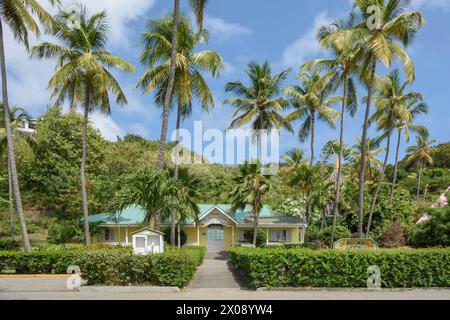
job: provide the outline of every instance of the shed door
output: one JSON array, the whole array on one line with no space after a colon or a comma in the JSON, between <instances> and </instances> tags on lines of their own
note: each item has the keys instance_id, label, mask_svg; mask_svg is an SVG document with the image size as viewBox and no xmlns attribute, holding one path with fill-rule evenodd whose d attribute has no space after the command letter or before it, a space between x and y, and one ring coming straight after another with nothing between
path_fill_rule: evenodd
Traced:
<instances>
[{"instance_id":1,"label":"shed door","mask_svg":"<svg viewBox=\"0 0 450 320\"><path fill-rule=\"evenodd\" d=\"M207 234L207 251L210 252L220 252L225 251L225 238L224 227L221 225L212 225L208 227Z\"/></svg>"}]
</instances>

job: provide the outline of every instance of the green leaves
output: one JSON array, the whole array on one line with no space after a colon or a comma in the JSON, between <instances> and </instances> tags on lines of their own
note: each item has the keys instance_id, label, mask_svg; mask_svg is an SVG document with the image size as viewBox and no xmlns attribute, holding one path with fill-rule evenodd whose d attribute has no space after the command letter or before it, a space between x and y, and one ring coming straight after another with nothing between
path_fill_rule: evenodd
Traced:
<instances>
[{"instance_id":1,"label":"green leaves","mask_svg":"<svg viewBox=\"0 0 450 320\"><path fill-rule=\"evenodd\" d=\"M233 248L230 252L230 257L232 261L248 279L253 288L263 287L366 287L368 275L367 268L372 265L378 266L381 270L382 285L387 288L408 287L446 287L450 285L450 273L448 267L450 263L450 249L411 250L413 249L364 251L357 250L353 251L315 250L274 248L261 249Z\"/></svg>"}]
</instances>

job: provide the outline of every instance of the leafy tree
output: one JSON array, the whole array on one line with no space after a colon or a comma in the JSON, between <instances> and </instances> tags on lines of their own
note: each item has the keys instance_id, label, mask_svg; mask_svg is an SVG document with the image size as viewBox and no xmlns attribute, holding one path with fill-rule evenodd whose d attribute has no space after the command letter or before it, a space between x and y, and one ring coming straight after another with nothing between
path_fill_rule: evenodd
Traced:
<instances>
[{"instance_id":1,"label":"leafy tree","mask_svg":"<svg viewBox=\"0 0 450 320\"><path fill-rule=\"evenodd\" d=\"M434 158L436 167L445 168L450 168L450 143L443 143L445 144L441 144L436 147L436 151L434 155Z\"/></svg>"},{"instance_id":2,"label":"leafy tree","mask_svg":"<svg viewBox=\"0 0 450 320\"><path fill-rule=\"evenodd\" d=\"M358 234L363 237L364 199L364 195L366 171L366 145L368 134L369 121L373 90L374 90L376 69L379 62L390 68L395 57L402 63L409 83L414 82L414 65L404 48L411 43L415 35L426 21L420 12L405 12L408 1L404 0L390 0L386 1L374 0L355 0L355 4L363 18L360 24L350 29L338 30L330 34L322 40L323 45L333 46L341 49L345 52L351 51L355 46L363 48L355 58L362 62L362 70L363 78L367 78L368 93L361 142L361 157L359 173L358 216L359 221ZM374 5L380 11L376 18L376 24L372 23L373 13L371 9Z\"/></svg>"},{"instance_id":3,"label":"leafy tree","mask_svg":"<svg viewBox=\"0 0 450 320\"><path fill-rule=\"evenodd\" d=\"M310 148L311 156L310 167L314 162L315 128L317 119L323 121L331 127L335 129L335 121L339 116L338 112L330 107L338 102L343 98L339 97L329 97L330 91L323 82L321 74L317 71L311 74L303 73L298 74L297 78L304 86L292 85L284 92L289 98L289 102L296 110L285 118L289 121L302 120L298 135L301 142L304 142L309 136L311 140Z\"/></svg>"},{"instance_id":4,"label":"leafy tree","mask_svg":"<svg viewBox=\"0 0 450 320\"><path fill-rule=\"evenodd\" d=\"M419 246L450 246L450 208L440 209L430 210L429 214L431 219L416 226L413 234L412 243Z\"/></svg>"},{"instance_id":5,"label":"leafy tree","mask_svg":"<svg viewBox=\"0 0 450 320\"><path fill-rule=\"evenodd\" d=\"M319 234L319 239L329 247L332 247L334 244L334 242L331 242L331 239L332 227L325 227ZM351 233L349 229L344 226L340 225L337 225L335 229L335 236L336 240L340 239L349 238L351 237Z\"/></svg>"},{"instance_id":6,"label":"leafy tree","mask_svg":"<svg viewBox=\"0 0 450 320\"><path fill-rule=\"evenodd\" d=\"M382 132L382 137L386 139L385 157L381 169L375 193L370 210L366 233L369 234L374 210L382 185L385 175L386 169L389 159L391 144L392 133L398 123L412 122L412 116L408 107L419 101L423 100L422 96L418 93L414 92L404 92L409 82L402 83L397 69L394 69L390 74L385 76L377 89L376 95L374 99L376 107L376 111L370 120L371 122L376 121L378 130Z\"/></svg>"},{"instance_id":7,"label":"leafy tree","mask_svg":"<svg viewBox=\"0 0 450 320\"><path fill-rule=\"evenodd\" d=\"M262 143L261 130L270 130L274 128L279 129L284 128L292 133L293 130L290 123L279 113L287 108L288 103L280 94L281 87L290 70L285 70L280 73L274 75L267 61L262 65L252 62L248 64L246 74L250 81L250 86L245 86L241 81L232 82L228 82L225 89L226 92L234 93L238 97L226 99L223 104L230 104L236 109L233 115L233 120L229 128L242 127L251 124L251 128L256 131L256 137L259 151L258 156L258 161L262 161Z\"/></svg>"},{"instance_id":8,"label":"leafy tree","mask_svg":"<svg viewBox=\"0 0 450 320\"><path fill-rule=\"evenodd\" d=\"M31 248L25 222L22 205L22 200L20 190L15 157L13 139L13 134L10 119L10 110L8 93L6 58L5 54L3 29L5 24L10 29L16 40L25 45L26 49L29 49L28 37L30 32L36 36L40 35L39 27L33 16L34 14L44 26L50 26L53 22L51 15L35 0L5 0L0 2L0 61L1 69L3 110L7 141L8 155L13 192L22 235L22 239L25 251L31 251ZM60 1L54 0L48 1L53 5Z\"/></svg>"},{"instance_id":9,"label":"leafy tree","mask_svg":"<svg viewBox=\"0 0 450 320\"><path fill-rule=\"evenodd\" d=\"M106 49L108 27L107 20L107 15L105 11L100 12L90 16L84 6L78 7L78 17L77 26L74 27L67 23L74 13L61 11L55 18L56 22L52 32L54 36L60 40L62 44L45 42L34 47L32 51L33 56L41 58L57 58L57 71L48 84L53 96L57 96L56 104L61 104L66 100L70 100L70 105L74 108L78 104L83 105L84 119L82 134L81 180L83 217L85 222L85 239L86 245L90 244L88 216L88 204L85 174L87 146L87 134L89 118L89 114L96 110L110 115L110 94L116 98L116 103L120 105L128 104L126 98L119 84L109 70L114 69L126 72L134 72L135 68L125 60L109 53Z\"/></svg>"},{"instance_id":10,"label":"leafy tree","mask_svg":"<svg viewBox=\"0 0 450 320\"><path fill-rule=\"evenodd\" d=\"M422 134L417 137L416 145L408 147L407 152L411 155L407 158L407 162L412 163L416 163L419 167L419 175L417 185L417 200L419 200L420 193L421 187L421 182L425 165L433 165L434 163L432 155L435 149L430 146L436 142L436 140L429 140L429 134Z\"/></svg>"},{"instance_id":11,"label":"leafy tree","mask_svg":"<svg viewBox=\"0 0 450 320\"><path fill-rule=\"evenodd\" d=\"M254 230L253 231L253 245L257 245L257 235L260 213L262 209L264 197L270 190L272 186L270 180L270 176L266 176L262 174L262 167L260 162L253 164L247 162L240 166L240 174L234 178L235 186L230 195L232 208L233 211L244 210L247 206L251 206L253 215Z\"/></svg>"},{"instance_id":12,"label":"leafy tree","mask_svg":"<svg viewBox=\"0 0 450 320\"><path fill-rule=\"evenodd\" d=\"M214 100L206 81L202 75L202 71L207 71L214 77L218 75L219 70L224 66L223 60L215 51L205 50L194 52L195 48L200 45L200 41L207 42L207 31L203 31L200 38L195 33L188 18L182 16L178 27L177 54L177 64L171 106L177 104L176 142L178 141L182 118L185 119L192 114L192 99L200 101L204 111L208 111L210 107L214 107ZM171 52L170 41L172 37L173 23L171 18L152 20L148 23L148 30L142 36L144 47L140 61L150 69L138 80L137 87L141 87L144 93L154 91L155 101L158 106L163 106L168 85L170 69L170 58ZM177 179L179 168L178 161L176 161L174 175ZM172 230L171 244L175 246L175 230ZM175 221L175 212L171 217Z\"/></svg>"},{"instance_id":13,"label":"leafy tree","mask_svg":"<svg viewBox=\"0 0 450 320\"><path fill-rule=\"evenodd\" d=\"M371 138L369 137L364 145L366 149L365 153L366 155L365 168L364 173L365 171L364 179L365 181L372 177L373 177L373 169L376 168L380 169L382 165L382 161L376 157L378 154L384 151L384 148L379 148L380 142L380 138ZM358 143L353 146L353 152L355 168L359 168L362 160L362 141L358 137Z\"/></svg>"}]
</instances>

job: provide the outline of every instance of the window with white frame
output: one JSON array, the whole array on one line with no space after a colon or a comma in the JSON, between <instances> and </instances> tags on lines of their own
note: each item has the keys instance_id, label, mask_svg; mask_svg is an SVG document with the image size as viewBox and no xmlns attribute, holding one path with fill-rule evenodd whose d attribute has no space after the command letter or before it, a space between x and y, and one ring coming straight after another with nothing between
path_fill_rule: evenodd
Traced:
<instances>
[{"instance_id":1,"label":"window with white frame","mask_svg":"<svg viewBox=\"0 0 450 320\"><path fill-rule=\"evenodd\" d=\"M287 231L285 230L275 230L277 231L273 231L272 234L271 241L274 242L286 242L287 240Z\"/></svg>"},{"instance_id":2,"label":"window with white frame","mask_svg":"<svg viewBox=\"0 0 450 320\"><path fill-rule=\"evenodd\" d=\"M114 231L107 228L107 229L104 230L104 240L107 241L114 241Z\"/></svg>"}]
</instances>

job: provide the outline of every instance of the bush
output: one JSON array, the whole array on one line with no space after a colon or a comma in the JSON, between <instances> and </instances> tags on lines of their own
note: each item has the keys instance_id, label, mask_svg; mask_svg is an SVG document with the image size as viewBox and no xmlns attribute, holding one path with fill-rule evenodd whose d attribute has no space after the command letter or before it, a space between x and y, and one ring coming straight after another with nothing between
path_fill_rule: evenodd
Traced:
<instances>
[{"instance_id":1,"label":"bush","mask_svg":"<svg viewBox=\"0 0 450 320\"><path fill-rule=\"evenodd\" d=\"M387 288L404 287L450 287L450 249L432 249L422 250L406 249L367 251L358 250L350 251L324 250L278 249L253 249L233 248L230 252L231 260L247 277L252 287L366 287L368 277L367 270L369 266L376 265L381 269L381 276L382 286Z\"/></svg>"},{"instance_id":2,"label":"bush","mask_svg":"<svg viewBox=\"0 0 450 320\"><path fill-rule=\"evenodd\" d=\"M386 231L384 235L384 240L381 245L384 247L389 248L401 247L406 245L406 240L404 234L404 228L400 223L396 222L394 222Z\"/></svg>"},{"instance_id":3,"label":"bush","mask_svg":"<svg viewBox=\"0 0 450 320\"><path fill-rule=\"evenodd\" d=\"M171 236L171 228L166 228L163 230L165 242L168 244L170 244ZM181 230L180 234L181 238L181 246L184 246L187 242L187 235L184 230ZM178 244L178 231L176 231L175 238L176 244Z\"/></svg>"},{"instance_id":4,"label":"bush","mask_svg":"<svg viewBox=\"0 0 450 320\"><path fill-rule=\"evenodd\" d=\"M442 209L432 210L429 214L431 219L416 226L413 234L412 241L413 244L419 246L450 246L450 208L446 209Z\"/></svg>"},{"instance_id":5,"label":"bush","mask_svg":"<svg viewBox=\"0 0 450 320\"><path fill-rule=\"evenodd\" d=\"M318 239L329 247L332 247L333 245L331 242L332 225L323 229L319 234L320 239ZM350 230L344 226L336 225L336 228L334 237L335 241L345 238L350 238L352 234Z\"/></svg>"},{"instance_id":6,"label":"bush","mask_svg":"<svg viewBox=\"0 0 450 320\"><path fill-rule=\"evenodd\" d=\"M259 229L257 231L257 235L256 246L261 247L261 246L265 246L267 242L267 233ZM246 230L244 233L244 239L249 242L252 243L253 243L254 230Z\"/></svg>"},{"instance_id":7,"label":"bush","mask_svg":"<svg viewBox=\"0 0 450 320\"><path fill-rule=\"evenodd\" d=\"M136 255L122 251L110 251L104 250L100 251L86 252L76 256L74 264L79 266L82 272L82 278L87 281L89 285L137 285L150 284L155 285L184 287L191 281L195 274L197 268L202 262L207 249L201 248L179 249L181 250L169 249L164 254L148 255Z\"/></svg>"},{"instance_id":8,"label":"bush","mask_svg":"<svg viewBox=\"0 0 450 320\"><path fill-rule=\"evenodd\" d=\"M2 239L4 240L0 240L0 251L19 251L21 247L21 245L19 241L7 239Z\"/></svg>"}]
</instances>

